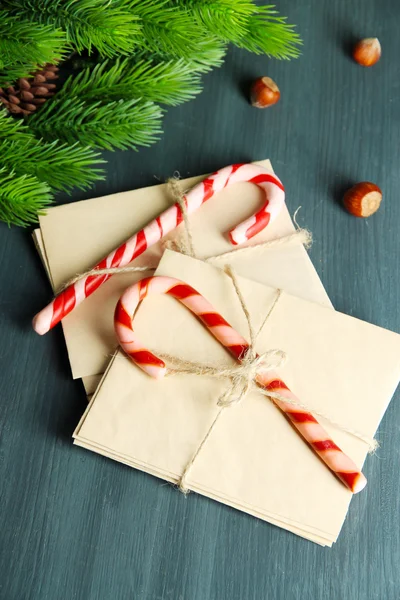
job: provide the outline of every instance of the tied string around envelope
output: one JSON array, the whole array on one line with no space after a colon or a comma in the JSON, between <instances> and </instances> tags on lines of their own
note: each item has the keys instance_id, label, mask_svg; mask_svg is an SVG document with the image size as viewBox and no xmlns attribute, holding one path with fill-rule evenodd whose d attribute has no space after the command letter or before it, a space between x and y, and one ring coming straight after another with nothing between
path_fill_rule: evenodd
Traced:
<instances>
[{"instance_id":1,"label":"tied string around envelope","mask_svg":"<svg viewBox=\"0 0 400 600\"><path fill-rule=\"evenodd\" d=\"M251 318L234 272L230 265L226 264L224 270L231 279L249 328L250 343L245 355L237 365L231 366L227 365L215 366L188 361L179 357L160 354L160 358L165 359L170 365L167 375L190 374L197 376L210 376L228 380L229 384L217 401L219 409L213 421L184 470L179 482L179 490L188 494L187 480L189 473L224 411L229 408L243 401L251 390L255 389L271 400L275 399L311 413L323 419L332 426L357 438L367 444L371 453L380 446L377 441L336 421L327 414L313 409L309 406L275 391L264 389L256 384L256 378L259 373L275 370L283 365L287 356L281 349L270 350L260 355L256 355L255 346L258 337L280 299L282 291L277 290L275 299L258 330L254 329ZM190 222L184 199L184 195L179 186L177 176L168 181L169 189L175 203L179 204L183 218L185 238L166 242L165 247L197 259ZM294 219L297 229L295 233L259 244L238 249L207 258L206 263L220 260L229 261L230 257L239 253L254 253L296 241L302 243L307 247L311 246L312 238L310 231L299 228L296 219L297 210ZM97 275L107 275L148 271L156 268L147 266L127 266L113 268L93 269L78 275L67 283L66 287L88 276Z\"/></svg>"},{"instance_id":2,"label":"tied string around envelope","mask_svg":"<svg viewBox=\"0 0 400 600\"><path fill-rule=\"evenodd\" d=\"M186 494L190 491L186 483L190 472L195 462L208 440L216 425L225 409L229 408L243 401L251 390L256 390L271 400L275 399L318 416L334 427L355 437L367 444L371 453L375 452L379 445L378 441L340 423L326 413L314 409L308 405L275 391L264 389L256 384L256 378L259 373L271 371L283 366L287 359L286 353L279 349L268 350L260 355L255 352L255 345L260 334L281 298L282 290L277 289L275 298L259 328L255 330L235 273L230 266L226 266L224 270L231 279L249 328L250 342L247 352L238 365L232 366L214 366L190 361L167 354L157 354L161 358L166 361L172 366L168 368L167 375L191 374L197 376L210 376L229 380L229 385L219 397L217 403L219 410L210 426L184 470L178 484L181 491Z\"/></svg>"}]
</instances>

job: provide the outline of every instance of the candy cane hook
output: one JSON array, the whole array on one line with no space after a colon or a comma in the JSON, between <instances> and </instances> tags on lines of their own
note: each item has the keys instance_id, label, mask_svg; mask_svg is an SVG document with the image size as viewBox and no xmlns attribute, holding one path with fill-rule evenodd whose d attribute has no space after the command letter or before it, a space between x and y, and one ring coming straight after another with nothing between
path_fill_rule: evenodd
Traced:
<instances>
[{"instance_id":1,"label":"candy cane hook","mask_svg":"<svg viewBox=\"0 0 400 600\"><path fill-rule=\"evenodd\" d=\"M245 339L229 325L225 319L215 311L212 305L192 287L174 278L159 276L144 279L134 284L127 289L117 304L114 321L116 333L121 346L135 364L148 374L157 379L163 378L166 373L166 366L163 360L157 357L143 346L135 334L132 321L138 307L145 297L152 294L164 294L174 297L189 309L208 329L217 340L240 362L250 346ZM290 421L304 439L340 481L354 493L361 491L366 486L367 480L354 463L333 441L328 434L311 413L295 405L270 396L272 400ZM259 386L270 392L276 392L295 402L300 402L274 371L257 374L256 381Z\"/></svg>"},{"instance_id":2,"label":"candy cane hook","mask_svg":"<svg viewBox=\"0 0 400 600\"><path fill-rule=\"evenodd\" d=\"M184 200L188 214L192 213L215 194L231 184L242 182L249 182L257 185L264 191L266 199L262 208L250 217L232 229L229 233L230 242L235 245L244 243L262 230L276 218L284 204L285 198L283 185L277 177L259 165L245 164L236 164L222 169L202 181L184 196ZM177 202L151 222L143 229L134 235L95 266L92 270L122 267L126 266L145 251L178 226L183 221L182 210ZM57 324L87 297L95 291L112 276L110 274L86 276L66 288L45 308L33 318L33 329L41 335L45 334Z\"/></svg>"}]
</instances>

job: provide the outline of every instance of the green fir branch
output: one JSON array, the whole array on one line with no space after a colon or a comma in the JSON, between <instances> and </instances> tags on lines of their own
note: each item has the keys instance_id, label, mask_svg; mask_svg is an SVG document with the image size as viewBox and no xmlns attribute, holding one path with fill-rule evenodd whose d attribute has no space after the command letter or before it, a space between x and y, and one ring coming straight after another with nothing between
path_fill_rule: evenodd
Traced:
<instances>
[{"instance_id":1,"label":"green fir branch","mask_svg":"<svg viewBox=\"0 0 400 600\"><path fill-rule=\"evenodd\" d=\"M102 56L107 57L130 54L138 42L141 28L138 23L138 19L132 12L123 8L123 3L113 0L8 0L7 5L17 16L64 29L68 41L76 51L87 49L90 53L96 48Z\"/></svg>"},{"instance_id":2,"label":"green fir branch","mask_svg":"<svg viewBox=\"0 0 400 600\"><path fill-rule=\"evenodd\" d=\"M241 38L236 45L256 54L265 54L268 56L280 59L286 59L297 58L300 53L299 47L302 43L300 37L294 30L294 26L287 24L287 18L279 16L274 6L258 7L258 11L251 16L248 23L248 31L245 37Z\"/></svg>"},{"instance_id":3,"label":"green fir branch","mask_svg":"<svg viewBox=\"0 0 400 600\"><path fill-rule=\"evenodd\" d=\"M205 26L208 31L225 41L235 42L247 34L247 30L249 18L257 11L257 6L250 0L171 0L171 4L186 10L200 23Z\"/></svg>"},{"instance_id":4,"label":"green fir branch","mask_svg":"<svg viewBox=\"0 0 400 600\"><path fill-rule=\"evenodd\" d=\"M104 179L104 170L92 167L94 163L104 163L104 160L100 160L99 155L89 148L84 148L76 144L70 146L57 142L47 143L34 139L28 138L24 140L3 140L0 144L0 164L9 170L13 170L17 175L25 173L36 176L41 181L47 182L52 190L68 190L74 187L85 189L91 186L95 181Z\"/></svg>"},{"instance_id":5,"label":"green fir branch","mask_svg":"<svg viewBox=\"0 0 400 600\"><path fill-rule=\"evenodd\" d=\"M156 54L166 60L171 59L183 59L190 64L198 64L202 71L209 70L220 65L222 57L225 52L224 44L214 36L210 35L203 25L195 20L188 10L170 5L170 0L126 0L123 5L127 7L138 17L141 28L141 38L139 44L141 49L151 54Z\"/></svg>"},{"instance_id":6,"label":"green fir branch","mask_svg":"<svg viewBox=\"0 0 400 600\"><path fill-rule=\"evenodd\" d=\"M29 138L33 140L35 139L33 135L22 121L14 118L4 109L0 109L0 143L6 138L10 140L20 139L24 140ZM0 158L1 161L1 155Z\"/></svg>"},{"instance_id":7,"label":"green fir branch","mask_svg":"<svg viewBox=\"0 0 400 600\"><path fill-rule=\"evenodd\" d=\"M76 144L69 146L65 144L60 144L58 140L51 143L36 139L32 131L21 121L13 118L4 111L0 111L0 168L6 168L8 172L14 172L17 176L25 174L35 175L40 181L46 181L53 190L68 190L75 186L84 190L98 180L104 179L104 171L94 166L105 162L98 153L89 148L85 148Z\"/></svg>"},{"instance_id":8,"label":"green fir branch","mask_svg":"<svg viewBox=\"0 0 400 600\"><path fill-rule=\"evenodd\" d=\"M52 201L53 197L47 183L39 181L35 176L29 175L18 176L12 171L8 172L5 168L0 168L0 219L10 225L28 226L31 223L37 222L38 214L42 214L44 210Z\"/></svg>"},{"instance_id":9,"label":"green fir branch","mask_svg":"<svg viewBox=\"0 0 400 600\"><path fill-rule=\"evenodd\" d=\"M78 75L69 77L57 97L77 97L82 100L89 101L101 100L105 101L138 98L174 106L192 99L201 91L200 76L193 72L193 68L181 60L156 63L149 59L139 59L135 62L130 59L112 61L105 61L92 68L83 69Z\"/></svg>"},{"instance_id":10,"label":"green fir branch","mask_svg":"<svg viewBox=\"0 0 400 600\"><path fill-rule=\"evenodd\" d=\"M62 58L66 51L67 46L64 32L51 26L33 23L26 19L14 16L4 10L0 10L0 86L10 85L17 79L28 75L40 65L57 62Z\"/></svg>"},{"instance_id":11,"label":"green fir branch","mask_svg":"<svg viewBox=\"0 0 400 600\"><path fill-rule=\"evenodd\" d=\"M24 226L37 220L37 212L43 211L52 200L51 190L67 190L74 186L83 189L104 178L104 172L93 165L105 162L91 148L83 148L77 144L70 146L57 142L48 143L36 139L30 129L21 121L14 119L4 110L0 110L0 219L8 223Z\"/></svg>"},{"instance_id":12,"label":"green fir branch","mask_svg":"<svg viewBox=\"0 0 400 600\"><path fill-rule=\"evenodd\" d=\"M99 101L87 103L75 97L56 98L46 104L43 109L31 116L29 120L29 125L35 133L47 140L59 139L68 143L80 142L84 146L88 146L111 150L115 147L120 149L135 148L139 146L148 146L158 140L161 133L161 123L162 111L158 106L150 102L142 103L135 99L127 101L122 100L110 102L103 104Z\"/></svg>"},{"instance_id":13,"label":"green fir branch","mask_svg":"<svg viewBox=\"0 0 400 600\"><path fill-rule=\"evenodd\" d=\"M206 73L212 70L212 69L221 67L228 48L225 43L213 36L208 36L207 34L197 43L197 51L192 56L188 58L187 62L191 67L195 71L202 74Z\"/></svg>"},{"instance_id":14,"label":"green fir branch","mask_svg":"<svg viewBox=\"0 0 400 600\"><path fill-rule=\"evenodd\" d=\"M177 6L191 14L196 21L201 24L211 33L226 42L231 42L240 47L248 50L257 54L266 54L271 57L287 59L299 56L299 47L301 41L293 26L287 24L285 17L281 17L273 5L259 6L252 0L171 0L171 5Z\"/></svg>"}]
</instances>

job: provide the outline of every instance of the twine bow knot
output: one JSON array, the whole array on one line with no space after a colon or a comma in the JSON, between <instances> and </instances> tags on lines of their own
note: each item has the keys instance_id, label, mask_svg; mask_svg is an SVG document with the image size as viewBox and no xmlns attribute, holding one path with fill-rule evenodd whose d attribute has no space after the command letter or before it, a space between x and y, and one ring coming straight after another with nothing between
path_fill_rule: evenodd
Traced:
<instances>
[{"instance_id":1,"label":"twine bow knot","mask_svg":"<svg viewBox=\"0 0 400 600\"><path fill-rule=\"evenodd\" d=\"M224 375L230 379L231 383L219 398L217 404L222 407L230 407L242 401L247 395L255 383L258 374L279 368L285 363L287 358L286 353L281 350L276 349L267 351L257 356L253 346L250 346L240 364L231 369L230 372Z\"/></svg>"}]
</instances>

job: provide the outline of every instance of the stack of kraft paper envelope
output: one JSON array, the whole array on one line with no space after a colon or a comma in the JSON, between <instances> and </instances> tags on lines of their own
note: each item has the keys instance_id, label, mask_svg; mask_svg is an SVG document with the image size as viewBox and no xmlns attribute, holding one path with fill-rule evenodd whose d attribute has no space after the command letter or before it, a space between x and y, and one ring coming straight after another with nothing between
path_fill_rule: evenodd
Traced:
<instances>
[{"instance_id":1,"label":"stack of kraft paper envelope","mask_svg":"<svg viewBox=\"0 0 400 600\"><path fill-rule=\"evenodd\" d=\"M334 311L304 247L296 242L252 254L238 255L229 260L241 277L240 283L254 326L261 324L279 288L284 292L256 342L259 353L277 347L288 354L288 361L281 370L282 378L302 401L348 428L373 436L400 379L400 336ZM216 401L226 383L206 376L179 375L160 381L153 380L118 351L113 325L115 304L127 286L144 275L126 274L113 277L62 322L74 379L82 377L88 395L94 394L75 432L75 443L176 484L208 429L217 411ZM352 495L318 459L272 403L254 389L242 403L225 411L190 472L187 482L190 489L282 527L322 545L330 545L337 539ZM171 204L166 185L157 186L54 208L40 218L40 229L35 232L36 243L54 289L76 274L86 270ZM135 315L135 329L149 349L203 362L230 364L233 360L228 354L180 303L167 297L148 297ZM159 265L156 274L178 278L197 288L244 337L249 338L248 327L230 278L218 266L168 251L163 252L161 244L149 250L136 261L136 265ZM224 233L254 210L262 198L258 187L239 183L219 193L191 217L197 256L202 259L231 250ZM327 423L323 424L337 444L361 467L367 453L368 444ZM253 240L253 244L287 235L295 230L286 208L275 222ZM180 182L185 190L202 178L195 178Z\"/></svg>"}]
</instances>

